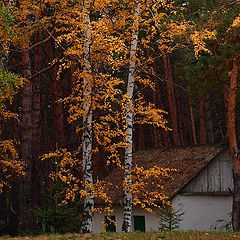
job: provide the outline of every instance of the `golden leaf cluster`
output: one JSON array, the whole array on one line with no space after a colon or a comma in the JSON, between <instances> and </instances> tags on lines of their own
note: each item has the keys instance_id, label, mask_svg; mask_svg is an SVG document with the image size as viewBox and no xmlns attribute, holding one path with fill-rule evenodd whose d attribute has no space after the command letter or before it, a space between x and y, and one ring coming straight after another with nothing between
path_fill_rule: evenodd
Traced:
<instances>
[{"instance_id":1,"label":"golden leaf cluster","mask_svg":"<svg viewBox=\"0 0 240 240\"><path fill-rule=\"evenodd\" d=\"M206 43L205 41L215 39L216 35L216 31L211 31L213 30L204 29L206 30L199 31L195 31L195 32L191 34L190 39L192 42L194 46L194 48L195 56L197 57L199 56L201 52L206 52L210 53L210 50L207 48Z\"/></svg>"},{"instance_id":2,"label":"golden leaf cluster","mask_svg":"<svg viewBox=\"0 0 240 240\"><path fill-rule=\"evenodd\" d=\"M23 162L19 157L18 153L15 146L14 142L10 140L3 140L5 141L0 141L0 186L0 192L2 192L4 188L5 187L9 187L11 186L11 182L14 178L22 176L24 176L25 172L24 171L24 166Z\"/></svg>"}]
</instances>

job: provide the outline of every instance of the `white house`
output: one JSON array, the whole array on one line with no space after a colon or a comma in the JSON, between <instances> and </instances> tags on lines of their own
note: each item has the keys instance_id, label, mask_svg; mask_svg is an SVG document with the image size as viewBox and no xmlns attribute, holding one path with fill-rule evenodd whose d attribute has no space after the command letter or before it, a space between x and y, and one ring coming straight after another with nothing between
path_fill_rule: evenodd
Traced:
<instances>
[{"instance_id":1,"label":"white house","mask_svg":"<svg viewBox=\"0 0 240 240\"><path fill-rule=\"evenodd\" d=\"M134 158L134 162L147 168L154 165L165 167L174 168L178 171L172 173L172 179L167 181L163 181L163 185L166 192L171 199L173 207L181 210L184 214L180 223L180 230L209 230L221 228L230 223L231 219L232 198L231 193L233 188L232 173L232 161L227 148L224 146L197 146L195 147L182 147L176 148L154 149L135 153ZM122 173L115 171L107 178L113 183L113 187L109 190L113 197L114 207L114 212L111 218L116 222L116 226L110 225L109 229L113 231L121 231L122 220L123 218L122 191L119 185L122 180ZM147 212L139 207L133 207L133 220L134 230L147 231L158 231L160 226L160 218L158 214ZM94 216L94 232L101 232L103 229L103 224L106 220L105 215L97 212Z\"/></svg>"}]
</instances>

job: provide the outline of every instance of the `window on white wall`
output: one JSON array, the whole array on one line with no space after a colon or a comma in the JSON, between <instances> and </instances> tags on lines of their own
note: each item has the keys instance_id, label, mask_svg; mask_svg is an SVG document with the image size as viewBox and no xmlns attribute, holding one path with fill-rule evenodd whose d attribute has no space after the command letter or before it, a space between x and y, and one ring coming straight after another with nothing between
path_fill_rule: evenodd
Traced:
<instances>
[{"instance_id":1,"label":"window on white wall","mask_svg":"<svg viewBox=\"0 0 240 240\"><path fill-rule=\"evenodd\" d=\"M116 220L115 216L109 216L107 217L106 215L105 219L106 229L107 232L116 232Z\"/></svg>"},{"instance_id":2,"label":"window on white wall","mask_svg":"<svg viewBox=\"0 0 240 240\"><path fill-rule=\"evenodd\" d=\"M134 231L146 232L144 231L146 231L145 220L145 216L133 216L134 224Z\"/></svg>"}]
</instances>

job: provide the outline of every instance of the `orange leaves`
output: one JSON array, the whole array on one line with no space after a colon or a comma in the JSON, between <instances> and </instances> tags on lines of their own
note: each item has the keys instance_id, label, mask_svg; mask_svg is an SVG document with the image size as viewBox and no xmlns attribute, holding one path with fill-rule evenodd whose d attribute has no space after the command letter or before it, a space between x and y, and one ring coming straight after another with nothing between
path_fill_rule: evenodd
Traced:
<instances>
[{"instance_id":1,"label":"orange leaves","mask_svg":"<svg viewBox=\"0 0 240 240\"><path fill-rule=\"evenodd\" d=\"M168 196L166 196L163 188L161 179L168 178L170 173L172 170L168 168L162 168L154 166L147 169L141 166L136 166L133 168L132 173L132 182L131 189L134 199L134 203L132 203L136 206L137 205L146 210L150 212L152 211L152 207L158 207L163 205L167 205L169 204L168 200Z\"/></svg>"},{"instance_id":2,"label":"orange leaves","mask_svg":"<svg viewBox=\"0 0 240 240\"><path fill-rule=\"evenodd\" d=\"M159 42L159 49L162 54L169 53L173 52L173 51L179 47L179 44L175 43L176 44L173 44L176 38L182 35L182 37L185 33L187 28L187 23L183 21L179 22L178 22L171 21L166 24L166 28L165 30L160 32L159 37L158 44Z\"/></svg>"},{"instance_id":3,"label":"orange leaves","mask_svg":"<svg viewBox=\"0 0 240 240\"><path fill-rule=\"evenodd\" d=\"M9 111L8 106L12 103L14 96L19 89L23 84L25 80L19 76L5 70L3 61L4 57L8 55L9 47L12 41L13 35L13 18L12 14L11 9L1 3L0 4L0 51L2 58L0 62L0 117L4 125L9 120L13 119L18 120L17 115ZM24 175L24 164L20 159L14 143L12 140L1 140L5 138L1 135L0 148L0 192L2 192L5 187L10 187L13 179ZM0 136L2 133L0 130Z\"/></svg>"},{"instance_id":4,"label":"orange leaves","mask_svg":"<svg viewBox=\"0 0 240 240\"><path fill-rule=\"evenodd\" d=\"M213 31L207 29L205 29L201 31L195 31L190 35L190 39L192 42L194 46L194 48L195 56L198 57L201 52L206 52L210 53L210 50L207 48L206 43L205 41L208 40L215 39L216 35L216 33L217 32Z\"/></svg>"},{"instance_id":5,"label":"orange leaves","mask_svg":"<svg viewBox=\"0 0 240 240\"><path fill-rule=\"evenodd\" d=\"M13 141L9 140L5 140L0 142L0 188L0 192L2 192L4 187L10 187L11 182L14 178L18 177L26 175L25 174L24 169L24 165L22 161L20 159L17 151Z\"/></svg>"},{"instance_id":6,"label":"orange leaves","mask_svg":"<svg viewBox=\"0 0 240 240\"><path fill-rule=\"evenodd\" d=\"M240 26L240 15L236 17L232 23L231 27L234 28L239 28Z\"/></svg>"},{"instance_id":7,"label":"orange leaves","mask_svg":"<svg viewBox=\"0 0 240 240\"><path fill-rule=\"evenodd\" d=\"M167 126L167 122L164 115L165 115L168 113L156 107L154 104L150 103L146 103L141 95L139 95L135 102L134 106L135 112L135 124L146 124L155 125L158 127L160 127L166 130L170 130L171 129Z\"/></svg>"}]
</instances>

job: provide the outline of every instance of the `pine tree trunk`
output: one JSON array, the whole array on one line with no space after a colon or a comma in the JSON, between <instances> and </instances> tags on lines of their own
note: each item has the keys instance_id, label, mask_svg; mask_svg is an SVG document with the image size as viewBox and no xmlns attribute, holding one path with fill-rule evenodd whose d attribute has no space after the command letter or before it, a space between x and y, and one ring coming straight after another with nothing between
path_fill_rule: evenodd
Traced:
<instances>
[{"instance_id":1,"label":"pine tree trunk","mask_svg":"<svg viewBox=\"0 0 240 240\"><path fill-rule=\"evenodd\" d=\"M153 98L153 102L155 105L156 106L161 108L162 110L163 108L161 102L161 95L159 87L159 80L158 78L154 78L155 87L154 92ZM152 139L152 146L157 147L163 146L162 145L162 139L160 137L160 132L158 127L156 126L152 126L151 129L152 135L151 133Z\"/></svg>"},{"instance_id":2,"label":"pine tree trunk","mask_svg":"<svg viewBox=\"0 0 240 240\"><path fill-rule=\"evenodd\" d=\"M192 132L192 136L193 144L196 145L197 145L196 129L194 117L193 108L192 100L189 96L189 108L191 123ZM190 91L190 88L187 89Z\"/></svg>"},{"instance_id":3,"label":"pine tree trunk","mask_svg":"<svg viewBox=\"0 0 240 240\"><path fill-rule=\"evenodd\" d=\"M69 140L70 138L71 140L71 136L69 136L66 130L66 126L64 124L64 117L63 106L62 102L59 102L60 99L63 98L63 91L62 86L63 82L62 82L57 78L57 74L59 67L57 64L51 71L50 87L51 89L51 99L53 118L52 125L53 123L54 132L53 143L56 147L63 148L61 147L66 147L66 137L67 135ZM49 58L49 62L53 61L54 58L56 58L56 50L53 42L49 41L48 41L45 48L47 53L48 53ZM66 80L69 81L68 77L67 79L63 79L62 81ZM71 145L70 141L68 141L68 144Z\"/></svg>"},{"instance_id":4,"label":"pine tree trunk","mask_svg":"<svg viewBox=\"0 0 240 240\"><path fill-rule=\"evenodd\" d=\"M32 232L34 223L34 218L32 210L32 198L31 194L32 176L32 162L33 158L32 153L32 141L33 143L32 135L33 131L32 126L32 95L33 91L31 81L23 88L22 93L21 119L21 124L22 128L21 133L21 156L25 163L25 168L26 174L24 178L20 183L19 204L19 225L18 230L24 232ZM23 72L23 76L28 79L30 79L32 75L31 72L31 65L30 54L28 50L24 50L22 54L22 63L24 68Z\"/></svg>"},{"instance_id":5,"label":"pine tree trunk","mask_svg":"<svg viewBox=\"0 0 240 240\"><path fill-rule=\"evenodd\" d=\"M226 113L228 112L228 108L229 104L228 106L229 96L229 86L228 84L224 84L223 92L224 98L224 104ZM226 139L230 138L228 136L228 128L226 128L226 137L225 135L223 139L226 141ZM226 122L228 117L229 116L226 116ZM218 115L217 111L216 114ZM226 115L228 115L227 113Z\"/></svg>"},{"instance_id":6,"label":"pine tree trunk","mask_svg":"<svg viewBox=\"0 0 240 240\"><path fill-rule=\"evenodd\" d=\"M132 182L131 178L132 164L132 158L133 136L133 96L134 86L136 67L136 55L138 40L138 19L140 12L140 3L138 0L135 2L136 6L134 10L134 19L132 37L131 41L129 70L128 79L127 92L129 99L126 104L126 128L127 144L129 145L125 150L125 155L124 178L125 183L124 190L124 213L123 220L122 231L126 232L130 232L132 229L132 210L133 198L131 190L131 186Z\"/></svg>"},{"instance_id":7,"label":"pine tree trunk","mask_svg":"<svg viewBox=\"0 0 240 240\"><path fill-rule=\"evenodd\" d=\"M203 97L201 97L199 101L199 107L200 121L200 125L199 142L202 146L203 145L206 143L206 130L205 113L205 98Z\"/></svg>"},{"instance_id":8,"label":"pine tree trunk","mask_svg":"<svg viewBox=\"0 0 240 240\"><path fill-rule=\"evenodd\" d=\"M138 128L138 150L143 150L145 148L144 133L144 126L142 125L141 124Z\"/></svg>"},{"instance_id":9,"label":"pine tree trunk","mask_svg":"<svg viewBox=\"0 0 240 240\"><path fill-rule=\"evenodd\" d=\"M211 103L210 99L211 100L209 95L208 93L206 100L206 122L207 128L206 126L207 132L207 141L208 145L210 142L211 144L215 142L214 136L213 125L213 121L212 112Z\"/></svg>"},{"instance_id":10,"label":"pine tree trunk","mask_svg":"<svg viewBox=\"0 0 240 240\"><path fill-rule=\"evenodd\" d=\"M40 198L41 200L40 193L41 195L40 187L41 183L40 158L39 158L41 150L40 134L41 102L41 97L40 93L41 89L41 81L42 77L43 76L39 75L33 79L32 80L32 92L32 124L33 134L32 138L33 152L33 156L32 183L32 205L35 209L36 208L40 206ZM42 46L40 45L34 49L34 69L37 73L39 71L43 68L42 59ZM36 37L37 42L42 40L41 39L38 33L37 39ZM36 189L40 190L36 192Z\"/></svg>"},{"instance_id":11,"label":"pine tree trunk","mask_svg":"<svg viewBox=\"0 0 240 240\"><path fill-rule=\"evenodd\" d=\"M90 74L91 69L90 56L90 12L87 0L84 3L83 10L84 18L83 16L84 32L84 44L83 48L84 52L84 70L86 73L87 77L84 77L84 88L83 92L84 102L83 106L84 112L83 118L82 143L83 147L82 151L83 163L83 177L84 185L87 195L84 199L83 214L83 222L82 231L85 233L91 233L93 230L93 213L94 203L92 187L93 181L93 174L92 151L92 113L91 106L92 84Z\"/></svg>"},{"instance_id":12,"label":"pine tree trunk","mask_svg":"<svg viewBox=\"0 0 240 240\"><path fill-rule=\"evenodd\" d=\"M177 110L176 106L174 89L172 75L170 58L168 54L167 54L163 56L164 71L164 75L166 83L168 97L169 115L170 116L172 132L173 142L174 145L178 145L180 144L178 128L177 114Z\"/></svg>"},{"instance_id":13,"label":"pine tree trunk","mask_svg":"<svg viewBox=\"0 0 240 240\"><path fill-rule=\"evenodd\" d=\"M233 66L232 70L230 74L230 82L228 102L228 117L227 121L228 135L230 151L233 157L233 177L234 185L233 198L232 221L233 230L235 231L239 231L240 229L240 158L238 146L237 142L236 129L236 109L237 87L237 80L239 68L236 58L233 61Z\"/></svg>"}]
</instances>

